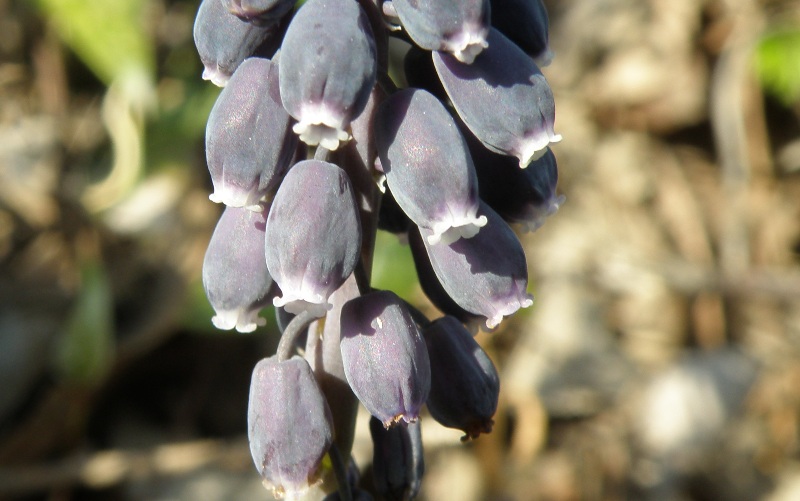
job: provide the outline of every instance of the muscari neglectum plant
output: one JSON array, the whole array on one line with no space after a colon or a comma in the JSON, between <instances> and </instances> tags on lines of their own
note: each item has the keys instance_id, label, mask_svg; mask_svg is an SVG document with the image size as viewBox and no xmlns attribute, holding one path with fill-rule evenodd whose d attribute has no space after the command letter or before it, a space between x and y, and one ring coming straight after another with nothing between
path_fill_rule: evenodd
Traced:
<instances>
[{"instance_id":1,"label":"muscari neglectum plant","mask_svg":"<svg viewBox=\"0 0 800 501\"><path fill-rule=\"evenodd\" d=\"M561 139L554 131L554 97L538 66L550 62L547 14L541 0L305 0L201 0L193 32L206 79L223 88L209 118L206 135L207 162L214 190L209 199L226 205L209 244L203 266L203 285L216 314L212 320L217 328L251 332L264 323L258 312L272 304L283 333L276 353L255 365L247 414L250 447L256 469L275 496L296 499L371 499L358 488L358 471L348 459L359 401L372 415L374 486L383 499L411 499L417 494L424 468L418 418L424 405L441 425L464 430L466 440L490 431L500 389L496 368L465 325L494 329L505 317L531 305L524 251L509 223L524 231L534 231L564 200L555 194L558 167L548 145ZM390 291L370 288L370 268L378 229L408 236L421 287L445 316L432 321ZM400 63L409 87L400 89L388 74L390 36L411 45Z\"/></svg>"}]
</instances>

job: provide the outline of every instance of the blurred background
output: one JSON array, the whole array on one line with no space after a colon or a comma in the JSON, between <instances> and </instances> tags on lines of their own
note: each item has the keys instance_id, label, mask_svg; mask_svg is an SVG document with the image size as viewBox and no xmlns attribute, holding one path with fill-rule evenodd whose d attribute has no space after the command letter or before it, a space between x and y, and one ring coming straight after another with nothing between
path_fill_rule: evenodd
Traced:
<instances>
[{"instance_id":1,"label":"blurred background","mask_svg":"<svg viewBox=\"0 0 800 501\"><path fill-rule=\"evenodd\" d=\"M538 232L524 235L535 305L503 323L497 332L477 336L502 373L502 391L493 434L461 444L458 433L423 418L426 470L421 500L582 500L790 501L800 499L800 4L797 0L550 0L551 45L557 57L544 71L556 95L556 129L565 139L555 146L565 204ZM0 0L0 500L267 500L247 450L245 417L250 371L257 360L272 353L277 340L271 311L267 327L251 335L215 331L200 281L200 265L220 209L207 199L211 189L204 157L204 123L219 90L203 80L191 35L197 0ZM376 287L391 288L435 317L413 277L410 253L393 235L380 236L374 272ZM368 487L371 446L362 414L353 453Z\"/></svg>"}]
</instances>

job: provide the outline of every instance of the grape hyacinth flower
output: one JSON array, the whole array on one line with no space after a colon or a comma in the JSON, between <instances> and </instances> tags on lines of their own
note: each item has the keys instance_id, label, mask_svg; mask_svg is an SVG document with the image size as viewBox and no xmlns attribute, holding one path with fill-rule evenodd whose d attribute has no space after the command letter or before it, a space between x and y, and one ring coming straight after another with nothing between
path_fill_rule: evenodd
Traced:
<instances>
[{"instance_id":1,"label":"grape hyacinth flower","mask_svg":"<svg viewBox=\"0 0 800 501\"><path fill-rule=\"evenodd\" d=\"M528 232L534 232L545 223L546 219L556 213L565 200L565 196L556 194L558 175L557 162L552 150L548 148L543 156L533 161L524 169L520 169L514 158L492 152L482 147L468 131L466 135L478 177L481 198L507 222L519 224L522 230Z\"/></svg>"},{"instance_id":2,"label":"grape hyacinth flower","mask_svg":"<svg viewBox=\"0 0 800 501\"><path fill-rule=\"evenodd\" d=\"M359 257L361 242L361 228L354 194L346 173L334 164L316 160L306 160L294 165L284 179L273 201L267 220L265 240L265 258L270 274L281 289L283 295L274 299L273 304L295 314L308 309L314 316L321 317L330 308L327 299L353 271Z\"/></svg>"},{"instance_id":3,"label":"grape hyacinth flower","mask_svg":"<svg viewBox=\"0 0 800 501\"><path fill-rule=\"evenodd\" d=\"M251 56L256 55L271 57L277 47L275 45L282 33L282 24L277 21L261 26L245 22L233 15L226 9L221 0L202 0L195 21L193 32L196 47L204 66L203 79L223 88L242 61Z\"/></svg>"},{"instance_id":4,"label":"grape hyacinth flower","mask_svg":"<svg viewBox=\"0 0 800 501\"><path fill-rule=\"evenodd\" d=\"M326 400L319 387L310 366L304 358L296 357L281 362L274 356L260 361L253 370L248 407L248 437L253 460L266 485L271 487L277 497L286 496L290 498L302 493L319 480L322 459L332 445L333 435L331 415Z\"/></svg>"},{"instance_id":5,"label":"grape hyacinth flower","mask_svg":"<svg viewBox=\"0 0 800 501\"><path fill-rule=\"evenodd\" d=\"M249 58L240 65L220 94L209 116L206 131L206 147L207 161L215 191L209 197L212 201L236 207L247 207L257 211L261 207L258 203L264 196L274 191L288 168L296 150L297 139L291 130L291 119L281 104L278 86L278 66L267 59Z\"/></svg>"},{"instance_id":6,"label":"grape hyacinth flower","mask_svg":"<svg viewBox=\"0 0 800 501\"><path fill-rule=\"evenodd\" d=\"M377 58L375 43L369 21L356 0L308 0L299 10L290 24L281 47L280 92L284 107L298 122L293 128L303 142L333 150L338 149L339 143L351 139L347 129L351 121L363 111L376 80Z\"/></svg>"},{"instance_id":7,"label":"grape hyacinth flower","mask_svg":"<svg viewBox=\"0 0 800 501\"><path fill-rule=\"evenodd\" d=\"M392 0L392 6L408 35L418 47L431 51L443 51L453 55L458 60L466 64L471 64L475 57L488 46L486 38L489 26L490 12L489 0L428 0L424 1L412 0Z\"/></svg>"},{"instance_id":8,"label":"grape hyacinth flower","mask_svg":"<svg viewBox=\"0 0 800 501\"><path fill-rule=\"evenodd\" d=\"M549 65L554 55L549 46L549 21L547 12L542 0L491 0L491 24L524 51L531 56L536 64L541 67Z\"/></svg>"},{"instance_id":9,"label":"grape hyacinth flower","mask_svg":"<svg viewBox=\"0 0 800 501\"><path fill-rule=\"evenodd\" d=\"M437 277L427 253L426 246L418 229L416 227L408 229L408 241L420 286L427 297L440 311L447 315L454 317L469 327L470 331L477 332L479 325L483 320L483 316L467 311L456 303L448 294Z\"/></svg>"},{"instance_id":10,"label":"grape hyacinth flower","mask_svg":"<svg viewBox=\"0 0 800 501\"><path fill-rule=\"evenodd\" d=\"M445 426L463 430L466 434L464 438L476 438L482 433L490 433L493 423L493 417L497 407L499 395L499 377L493 363L486 353L459 321L452 317L445 316L424 327L423 333L431 362L431 391L426 405L436 421Z\"/></svg>"},{"instance_id":11,"label":"grape hyacinth flower","mask_svg":"<svg viewBox=\"0 0 800 501\"><path fill-rule=\"evenodd\" d=\"M562 137L554 133L555 107L552 91L538 67L521 49L495 29L490 29L488 39L490 46L470 65L463 64L451 55L439 52L433 54L434 66L459 116L476 137L491 151L517 157L522 168L543 154L548 144L560 141ZM491 103L492 112L487 114L487 103Z\"/></svg>"},{"instance_id":12,"label":"grape hyacinth flower","mask_svg":"<svg viewBox=\"0 0 800 501\"><path fill-rule=\"evenodd\" d=\"M474 167L466 144L455 122L438 99L426 91L417 89L405 89L394 94L386 100L379 110L376 119L375 135L382 168L396 201L414 223L430 231L426 237L431 245L439 243L446 245L461 238L472 238L486 223L486 217L478 215L478 185Z\"/></svg>"},{"instance_id":13,"label":"grape hyacinth flower","mask_svg":"<svg viewBox=\"0 0 800 501\"><path fill-rule=\"evenodd\" d=\"M395 500L415 499L419 491L424 470L423 445L421 435L421 427L419 422L403 423L387 429L382 424L377 418L371 417L369 424L370 433L373 441L373 481L377 491L384 499Z\"/></svg>"},{"instance_id":14,"label":"grape hyacinth flower","mask_svg":"<svg viewBox=\"0 0 800 501\"><path fill-rule=\"evenodd\" d=\"M204 288L209 301L217 314L211 319L215 327L224 330L235 329L243 333L255 331L256 327L265 324L266 320L258 316L260 310L269 303L269 292L273 284L264 259L264 235L266 222L263 214L241 208L227 207L223 213L214 231L203 261L202 278Z\"/></svg>"},{"instance_id":15,"label":"grape hyacinth flower","mask_svg":"<svg viewBox=\"0 0 800 501\"><path fill-rule=\"evenodd\" d=\"M455 303L467 311L485 317L487 328L494 329L507 316L532 304L532 298L527 292L527 264L522 246L510 227L493 210L483 203L479 212L488 218L487 226L473 238L459 240L448 245L432 245L425 241L425 245L432 267L442 286ZM423 238L429 235L429 230L419 228Z\"/></svg>"},{"instance_id":16,"label":"grape hyacinth flower","mask_svg":"<svg viewBox=\"0 0 800 501\"><path fill-rule=\"evenodd\" d=\"M375 291L349 301L343 307L341 317L341 353L347 380L356 395L370 413L382 422L387 428L401 421L410 422L418 419L420 409L427 398L430 386L430 367L424 341L404 303L391 291Z\"/></svg>"}]
</instances>

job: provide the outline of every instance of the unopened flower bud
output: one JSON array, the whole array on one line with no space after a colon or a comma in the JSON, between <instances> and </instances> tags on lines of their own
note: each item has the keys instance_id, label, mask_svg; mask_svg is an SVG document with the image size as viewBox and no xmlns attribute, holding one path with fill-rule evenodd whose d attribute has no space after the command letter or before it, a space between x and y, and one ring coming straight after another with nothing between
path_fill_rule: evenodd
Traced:
<instances>
[{"instance_id":1,"label":"unopened flower bud","mask_svg":"<svg viewBox=\"0 0 800 501\"><path fill-rule=\"evenodd\" d=\"M462 238L472 238L486 223L486 217L478 215L478 188L477 179L468 148L455 122L439 100L427 91L416 89L405 89L390 96L379 109L375 127L376 141L383 171L396 201L413 222L431 231L427 236L429 244L447 244Z\"/></svg>"},{"instance_id":2,"label":"unopened flower bud","mask_svg":"<svg viewBox=\"0 0 800 501\"><path fill-rule=\"evenodd\" d=\"M433 60L440 78L458 114L467 126L487 148L498 153L517 157L522 168L542 154L549 143L561 141L561 136L554 133L555 107L552 91L540 70L526 54L497 30L492 27L488 38L490 46L468 66L446 53L433 53ZM490 102L492 108L489 113L486 107Z\"/></svg>"},{"instance_id":3,"label":"unopened flower bud","mask_svg":"<svg viewBox=\"0 0 800 501\"><path fill-rule=\"evenodd\" d=\"M299 122L293 128L303 142L333 150L338 149L339 143L351 139L347 130L351 121L363 111L376 80L377 70L377 58L375 42L368 18L356 0L308 0L296 13L290 24L281 46L280 91L284 107Z\"/></svg>"},{"instance_id":4,"label":"unopened flower bud","mask_svg":"<svg viewBox=\"0 0 800 501\"><path fill-rule=\"evenodd\" d=\"M455 2L451 0L392 0L393 7L409 36L419 47L431 51L445 51L466 64L470 64L477 55L487 47L487 31L489 27L490 9L489 0L463 0Z\"/></svg>"},{"instance_id":5,"label":"unopened flower bud","mask_svg":"<svg viewBox=\"0 0 800 501\"><path fill-rule=\"evenodd\" d=\"M264 260L264 234L266 221L264 214L240 208L227 207L216 226L205 255L202 271L202 281L207 296L216 313L212 320L215 327L225 330L236 328L238 332L252 332L257 327L265 324L266 320L258 316L259 311L269 303L269 293L273 283Z\"/></svg>"},{"instance_id":6,"label":"unopened flower bud","mask_svg":"<svg viewBox=\"0 0 800 501\"><path fill-rule=\"evenodd\" d=\"M286 496L291 497L304 492L319 480L321 462L333 441L332 420L330 410L307 361L299 357L279 362L274 356L263 360L256 365L252 376L248 408L248 436L253 460L267 487L271 487L276 497Z\"/></svg>"},{"instance_id":7,"label":"unopened flower bud","mask_svg":"<svg viewBox=\"0 0 800 501\"><path fill-rule=\"evenodd\" d=\"M552 150L548 148L543 156L533 161L524 169L520 169L518 163L513 157L497 154L486 149L468 131L466 135L478 177L481 198L507 222L520 224L524 231L534 231L541 227L548 217L556 213L565 200L565 196L556 194L558 175L557 162Z\"/></svg>"},{"instance_id":8,"label":"unopened flower bud","mask_svg":"<svg viewBox=\"0 0 800 501\"><path fill-rule=\"evenodd\" d=\"M361 228L354 194L346 173L334 164L316 160L307 160L298 163L291 168L278 189L267 217L265 257L270 274L280 287L283 295L274 299L274 305L283 307L290 313L296 314L306 310L317 316L323 316L329 308L328 299L353 271L360 255L361 239Z\"/></svg>"},{"instance_id":9,"label":"unopened flower bud","mask_svg":"<svg viewBox=\"0 0 800 501\"><path fill-rule=\"evenodd\" d=\"M392 501L403 501L413 499L417 496L424 472L424 461L420 422L402 423L387 430L379 420L373 417L369 424L371 436L373 443L373 479L376 490L383 498Z\"/></svg>"},{"instance_id":10,"label":"unopened flower bud","mask_svg":"<svg viewBox=\"0 0 800 501\"><path fill-rule=\"evenodd\" d=\"M527 292L527 265L522 245L506 222L483 202L479 213L486 215L488 223L474 238L461 239L449 245L431 245L425 242L426 249L433 269L441 284L450 297L460 306L469 312L486 317L486 325L490 330L497 326L504 317L532 304L532 298ZM425 238L427 230L420 228L421 234Z\"/></svg>"},{"instance_id":11,"label":"unopened flower bud","mask_svg":"<svg viewBox=\"0 0 800 501\"><path fill-rule=\"evenodd\" d=\"M553 56L549 46L549 23L547 11L542 0L491 0L491 24L533 58L535 63L539 66L548 66Z\"/></svg>"},{"instance_id":12,"label":"unopened flower bud","mask_svg":"<svg viewBox=\"0 0 800 501\"><path fill-rule=\"evenodd\" d=\"M297 137L291 130L291 119L282 106L279 93L277 65L267 59L249 58L239 66L227 85L220 94L210 114L206 130L206 150L208 165L215 191L210 196L211 200L228 206L258 208L258 201L275 189L288 168L296 151Z\"/></svg>"},{"instance_id":13,"label":"unopened flower bud","mask_svg":"<svg viewBox=\"0 0 800 501\"><path fill-rule=\"evenodd\" d=\"M486 353L457 319L446 315L425 327L423 331L431 362L431 390L427 403L428 409L436 421L445 426L463 430L466 434L465 438L475 438L482 433L490 433L493 423L492 418L496 410L499 396L499 377L494 365Z\"/></svg>"},{"instance_id":14,"label":"unopened flower bud","mask_svg":"<svg viewBox=\"0 0 800 501\"><path fill-rule=\"evenodd\" d=\"M354 393L372 415L379 419L387 428L401 420L408 422L418 419L420 409L427 398L430 386L430 367L425 344L411 316L402 300L390 291L375 291L351 300L343 306L341 316L341 352L345 375Z\"/></svg>"}]
</instances>

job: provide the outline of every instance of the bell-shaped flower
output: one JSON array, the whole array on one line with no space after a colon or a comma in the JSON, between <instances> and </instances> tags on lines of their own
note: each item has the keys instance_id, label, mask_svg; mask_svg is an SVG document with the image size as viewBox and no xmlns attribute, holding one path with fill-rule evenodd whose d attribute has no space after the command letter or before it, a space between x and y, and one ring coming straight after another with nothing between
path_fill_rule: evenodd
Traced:
<instances>
[{"instance_id":1,"label":"bell-shaped flower","mask_svg":"<svg viewBox=\"0 0 800 501\"><path fill-rule=\"evenodd\" d=\"M520 169L518 163L513 157L497 154L488 150L468 133L467 138L478 177L481 198L507 222L520 224L524 231L532 232L541 227L548 217L556 213L565 200L565 196L555 194L558 178L557 162L552 150L548 148L543 156L533 161L524 169Z\"/></svg>"},{"instance_id":2,"label":"bell-shaped flower","mask_svg":"<svg viewBox=\"0 0 800 501\"><path fill-rule=\"evenodd\" d=\"M341 355L346 378L354 393L371 414L388 427L402 420L408 422L418 419L420 409L427 398L430 386L430 366L424 341L411 315L402 300L390 291L375 291L350 300L343 306L341 314Z\"/></svg>"},{"instance_id":3,"label":"bell-shaped flower","mask_svg":"<svg viewBox=\"0 0 800 501\"><path fill-rule=\"evenodd\" d=\"M293 498L307 491L309 487L319 482L321 461L333 442L333 428L331 412L307 361L299 356L279 362L276 355L262 360L255 366L251 381L248 408L248 436L251 454L257 469L264 480L264 485L272 489L275 496Z\"/></svg>"},{"instance_id":4,"label":"bell-shaped flower","mask_svg":"<svg viewBox=\"0 0 800 501\"><path fill-rule=\"evenodd\" d=\"M424 459L420 422L402 423L388 429L383 426L379 419L371 417L369 427L373 445L373 480L376 491L385 499L395 501L410 500L415 498L419 492L421 482L424 472Z\"/></svg>"},{"instance_id":5,"label":"bell-shaped flower","mask_svg":"<svg viewBox=\"0 0 800 501\"><path fill-rule=\"evenodd\" d=\"M283 295L274 299L273 304L295 314L307 310L320 318L330 307L328 298L353 271L360 255L361 229L354 193L346 173L334 164L317 160L306 160L294 165L286 175L275 196L267 218L265 257L270 274L279 286Z\"/></svg>"},{"instance_id":6,"label":"bell-shaped flower","mask_svg":"<svg viewBox=\"0 0 800 501\"><path fill-rule=\"evenodd\" d=\"M454 317L465 324L467 324L476 332L483 320L482 316L467 311L455 302L444 289L434 271L429 258L425 244L418 228L414 226L408 230L408 241L420 286L427 297L441 312Z\"/></svg>"},{"instance_id":7,"label":"bell-shaped flower","mask_svg":"<svg viewBox=\"0 0 800 501\"><path fill-rule=\"evenodd\" d=\"M540 67L546 66L551 62L553 54L549 47L549 20L546 8L541 0L491 0L491 25L498 30L533 58L535 63Z\"/></svg>"},{"instance_id":8,"label":"bell-shaped flower","mask_svg":"<svg viewBox=\"0 0 800 501\"><path fill-rule=\"evenodd\" d=\"M490 10L489 0L428 0L424 1L414 0L393 0L392 5L403 26L411 39L421 48L431 51L442 51L451 54L460 61L469 65L479 53L487 47L487 32L489 28Z\"/></svg>"},{"instance_id":9,"label":"bell-shaped flower","mask_svg":"<svg viewBox=\"0 0 800 501\"><path fill-rule=\"evenodd\" d=\"M561 141L561 136L554 133L555 107L552 91L538 67L521 49L494 28L489 31L489 47L469 65L463 64L449 54L438 52L433 54L434 65L451 101L461 119L479 140L489 149L498 153L517 157L522 168L543 154L549 143Z\"/></svg>"},{"instance_id":10,"label":"bell-shaped flower","mask_svg":"<svg viewBox=\"0 0 800 501\"><path fill-rule=\"evenodd\" d=\"M496 328L504 317L532 304L532 297L526 292L528 279L525 255L521 244L506 222L483 202L479 213L486 215L488 223L474 238L462 239L448 245L434 245L424 242L433 270L447 293L457 304L469 312L486 317L486 326L490 329ZM428 230L420 228L421 235L425 237Z\"/></svg>"},{"instance_id":11,"label":"bell-shaped flower","mask_svg":"<svg viewBox=\"0 0 800 501\"><path fill-rule=\"evenodd\" d=\"M264 235L266 222L264 214L240 208L227 207L223 213L213 233L203 261L202 274L202 282L209 301L217 314L211 319L215 327L225 330L235 329L240 332L252 332L259 326L264 325L267 321L258 315L260 310L268 305L273 282L268 272L264 258Z\"/></svg>"},{"instance_id":12,"label":"bell-shaped flower","mask_svg":"<svg viewBox=\"0 0 800 501\"><path fill-rule=\"evenodd\" d=\"M221 0L223 4L229 12L241 19L259 25L269 24L281 18L291 11L295 4L295 0Z\"/></svg>"},{"instance_id":13,"label":"bell-shaped flower","mask_svg":"<svg viewBox=\"0 0 800 501\"><path fill-rule=\"evenodd\" d=\"M378 152L388 185L398 204L414 223L431 231L427 236L429 244L447 244L462 238L472 238L486 223L486 217L478 215L478 188L477 179L468 148L455 122L439 100L427 91L409 88L393 94L381 105L376 118L375 133Z\"/></svg>"},{"instance_id":14,"label":"bell-shaped flower","mask_svg":"<svg viewBox=\"0 0 800 501\"><path fill-rule=\"evenodd\" d=\"M363 111L376 80L377 68L376 46L368 18L356 0L308 0L296 13L289 26L281 47L280 92L284 107L299 122L293 127L301 140L310 145L319 145L330 150L338 149L339 143L351 139L347 130L351 121Z\"/></svg>"},{"instance_id":15,"label":"bell-shaped flower","mask_svg":"<svg viewBox=\"0 0 800 501\"><path fill-rule=\"evenodd\" d=\"M215 191L209 197L212 201L236 207L246 206L258 210L258 202L266 195L274 191L288 168L296 151L297 139L291 130L291 118L284 109L280 101L277 64L263 58L249 58L239 66L219 96L210 114L206 130L206 152L208 165Z\"/></svg>"},{"instance_id":16,"label":"bell-shaped flower","mask_svg":"<svg viewBox=\"0 0 800 501\"><path fill-rule=\"evenodd\" d=\"M217 86L224 87L231 76L242 61L253 55L271 57L279 45L284 23L276 22L258 26L241 20L229 12L221 0L202 0L195 21L193 32L195 44L201 60L204 66L203 79L209 80Z\"/></svg>"},{"instance_id":17,"label":"bell-shaped flower","mask_svg":"<svg viewBox=\"0 0 800 501\"><path fill-rule=\"evenodd\" d=\"M466 434L465 438L475 438L482 433L489 433L493 425L493 417L497 407L499 395L499 376L493 363L486 353L459 321L453 317L445 316L424 327L423 332L431 363L431 390L427 403L428 409L436 421L445 426L463 430Z\"/></svg>"}]
</instances>

